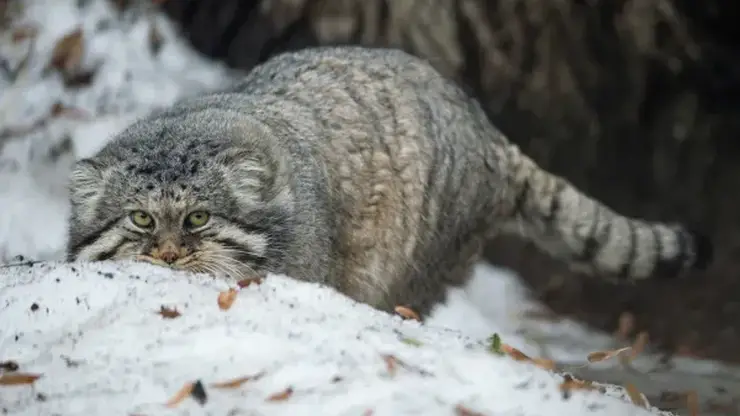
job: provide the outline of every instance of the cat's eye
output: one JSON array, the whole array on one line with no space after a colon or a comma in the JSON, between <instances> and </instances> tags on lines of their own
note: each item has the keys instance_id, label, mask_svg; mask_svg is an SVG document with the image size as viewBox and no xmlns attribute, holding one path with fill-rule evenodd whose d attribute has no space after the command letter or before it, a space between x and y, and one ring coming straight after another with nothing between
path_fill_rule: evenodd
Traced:
<instances>
[{"instance_id":1,"label":"cat's eye","mask_svg":"<svg viewBox=\"0 0 740 416\"><path fill-rule=\"evenodd\" d=\"M186 219L186 226L189 228L198 228L203 226L207 224L210 218L209 212L201 211L196 211L189 214Z\"/></svg>"},{"instance_id":2,"label":"cat's eye","mask_svg":"<svg viewBox=\"0 0 740 416\"><path fill-rule=\"evenodd\" d=\"M141 228L150 228L154 222L152 217L147 213L143 211L138 210L130 213L130 218L133 224Z\"/></svg>"}]
</instances>

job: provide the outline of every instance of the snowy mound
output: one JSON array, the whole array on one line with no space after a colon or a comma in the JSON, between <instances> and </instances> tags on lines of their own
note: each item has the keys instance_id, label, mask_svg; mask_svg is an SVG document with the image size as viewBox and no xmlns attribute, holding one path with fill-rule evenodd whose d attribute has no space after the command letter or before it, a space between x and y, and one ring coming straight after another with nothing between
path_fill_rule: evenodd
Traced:
<instances>
[{"instance_id":1,"label":"snowy mound","mask_svg":"<svg viewBox=\"0 0 740 416\"><path fill-rule=\"evenodd\" d=\"M210 277L182 273L144 264L89 263L85 264L41 264L0 269L1 316L0 341L4 359L12 359L19 367L2 377L21 374L42 375L32 383L0 388L0 406L5 414L188 414L353 415L447 414L544 415L642 415L655 414L616 397L594 391L573 391L567 400L558 388L564 378L530 364L489 352L484 342L468 339L452 332L382 313L323 287L275 275L237 291L230 307L223 293L239 285ZM178 399L178 391L189 383L196 383L195 391Z\"/></svg>"}]
</instances>

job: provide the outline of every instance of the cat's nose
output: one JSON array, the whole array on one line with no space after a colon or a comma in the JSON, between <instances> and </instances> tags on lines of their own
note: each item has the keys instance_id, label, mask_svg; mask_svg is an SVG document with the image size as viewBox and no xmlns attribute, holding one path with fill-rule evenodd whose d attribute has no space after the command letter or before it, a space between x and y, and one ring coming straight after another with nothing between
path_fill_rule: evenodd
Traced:
<instances>
[{"instance_id":1,"label":"cat's nose","mask_svg":"<svg viewBox=\"0 0 740 416\"><path fill-rule=\"evenodd\" d=\"M163 261L170 265L182 257L181 252L176 244L172 241L166 240L157 247L152 250L151 256L155 258Z\"/></svg>"},{"instance_id":2,"label":"cat's nose","mask_svg":"<svg viewBox=\"0 0 740 416\"><path fill-rule=\"evenodd\" d=\"M160 259L169 264L173 263L174 262L179 258L178 254L173 251L165 251L160 254Z\"/></svg>"}]
</instances>

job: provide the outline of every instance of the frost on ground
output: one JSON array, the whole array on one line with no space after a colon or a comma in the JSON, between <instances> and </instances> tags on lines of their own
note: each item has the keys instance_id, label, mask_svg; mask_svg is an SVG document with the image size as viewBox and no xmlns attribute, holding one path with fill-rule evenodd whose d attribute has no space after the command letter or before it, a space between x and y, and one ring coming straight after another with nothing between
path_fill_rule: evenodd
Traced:
<instances>
[{"instance_id":1,"label":"frost on ground","mask_svg":"<svg viewBox=\"0 0 740 416\"><path fill-rule=\"evenodd\" d=\"M150 264L47 264L9 268L2 277L2 355L19 363L18 372L43 374L30 389L27 385L0 389L0 406L10 414L184 414L188 413L298 415L390 415L413 414L436 415L465 414L516 415L647 415L655 413L637 407L612 389L607 394L576 390L566 401L558 388L563 379L537 367L488 352L485 344L448 330L401 319L354 302L327 288L274 275L238 291L232 305L217 302L220 294L237 285L203 276L174 272ZM201 389L169 407L165 406L185 384L199 381ZM213 385L249 376L256 378L237 386L218 388ZM178 316L158 313L163 307Z\"/></svg>"},{"instance_id":2,"label":"frost on ground","mask_svg":"<svg viewBox=\"0 0 740 416\"><path fill-rule=\"evenodd\" d=\"M686 359L673 361L672 368L661 364L649 348L626 368L614 360L582 367L588 353L629 345L566 320L533 319L526 314L542 308L530 299L515 275L481 264L467 288L451 290L449 303L438 308L423 327L352 303L331 291L277 277L240 294L231 311L219 311L214 296L225 284L142 265L79 265L48 265L0 268L0 360L15 360L23 371L43 373L34 388L0 386L0 408L12 414L42 414L45 408L64 414L81 414L102 404L115 415L136 407L144 414L163 414L162 406L186 381L203 380L212 413L238 405L247 409L241 414L316 414L309 405L330 409L320 414L363 414L369 402L378 414L408 414L419 408L430 414L449 414L458 402L487 415L486 409L499 409L495 414L557 414L562 410L579 414L591 403L598 403L589 414L611 414L609 410L621 409L619 414L647 414L622 401L591 392L578 392L570 402L558 399L559 378L531 365L488 354L479 344L493 333L530 356L552 359L561 367L592 380L632 383L648 395L651 403L684 411L685 404L668 402L662 392L698 391L703 415L724 415L740 389L735 371L719 364ZM177 36L165 18L149 11L131 9L122 13L105 0L27 0L0 33L0 263L14 262L18 255L37 260L61 260L64 244L67 207L64 186L73 161L94 153L114 134L136 118L182 97L223 86L235 75L196 55ZM234 390L213 389L209 383L265 371L264 378ZM183 316L167 321L153 313L163 304L177 305ZM263 399L291 385L295 391L289 400L266 404ZM399 366L393 378L380 355L392 354L410 367ZM399 332L424 343L418 347L399 341ZM188 398L176 410L199 408ZM331 382L337 372L344 381Z\"/></svg>"}]
</instances>

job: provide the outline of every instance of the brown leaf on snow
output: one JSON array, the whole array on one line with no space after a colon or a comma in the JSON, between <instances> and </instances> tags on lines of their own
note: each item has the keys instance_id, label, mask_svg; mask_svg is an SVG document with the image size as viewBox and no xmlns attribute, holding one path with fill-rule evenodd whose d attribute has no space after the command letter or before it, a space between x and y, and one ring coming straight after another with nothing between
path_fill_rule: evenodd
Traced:
<instances>
[{"instance_id":1,"label":"brown leaf on snow","mask_svg":"<svg viewBox=\"0 0 740 416\"><path fill-rule=\"evenodd\" d=\"M34 383L38 379L43 375L39 374L21 373L15 372L6 373L0 376L0 386L30 385Z\"/></svg>"},{"instance_id":2,"label":"brown leaf on snow","mask_svg":"<svg viewBox=\"0 0 740 416\"><path fill-rule=\"evenodd\" d=\"M458 416L484 416L484 414L482 413L476 412L460 404L457 404L455 408L455 414Z\"/></svg>"},{"instance_id":3,"label":"brown leaf on snow","mask_svg":"<svg viewBox=\"0 0 740 416\"><path fill-rule=\"evenodd\" d=\"M293 387L289 387L284 390L284 391L273 394L269 396L266 400L271 402L275 402L284 401L291 397L293 393Z\"/></svg>"},{"instance_id":4,"label":"brown leaf on snow","mask_svg":"<svg viewBox=\"0 0 740 416\"><path fill-rule=\"evenodd\" d=\"M165 406L171 408L175 407L188 397L190 396L193 391L195 383L187 383L179 390L175 394L171 399L166 402Z\"/></svg>"},{"instance_id":5,"label":"brown leaf on snow","mask_svg":"<svg viewBox=\"0 0 740 416\"><path fill-rule=\"evenodd\" d=\"M519 350L507 344L503 343L501 345L501 351L503 352L516 361L530 362L541 368L548 370L553 370L556 368L556 364L554 360L542 358L531 358Z\"/></svg>"},{"instance_id":6,"label":"brown leaf on snow","mask_svg":"<svg viewBox=\"0 0 740 416\"><path fill-rule=\"evenodd\" d=\"M237 388L250 381L255 381L261 378L264 374L264 372L261 372L251 376L245 376L236 378L222 382L211 383L210 386L214 388L228 389L232 389Z\"/></svg>"},{"instance_id":7,"label":"brown leaf on snow","mask_svg":"<svg viewBox=\"0 0 740 416\"><path fill-rule=\"evenodd\" d=\"M636 405L645 408L649 407L647 402L640 391L636 387L636 386L631 383L627 383L623 386L631 401Z\"/></svg>"},{"instance_id":8,"label":"brown leaf on snow","mask_svg":"<svg viewBox=\"0 0 740 416\"><path fill-rule=\"evenodd\" d=\"M220 309L222 310L226 310L230 309L236 299L238 292L232 288L227 291L219 293L217 302Z\"/></svg>"},{"instance_id":9,"label":"brown leaf on snow","mask_svg":"<svg viewBox=\"0 0 740 416\"><path fill-rule=\"evenodd\" d=\"M395 356L387 354L383 354L382 357L386 365L386 369L388 373L391 377L395 375L397 371L399 365L399 361L398 360Z\"/></svg>"},{"instance_id":10,"label":"brown leaf on snow","mask_svg":"<svg viewBox=\"0 0 740 416\"><path fill-rule=\"evenodd\" d=\"M587 381L583 380L575 379L569 376L567 376L564 381L560 384L559 388L566 398L568 397L572 391L577 390L582 390L589 391L598 390L591 381Z\"/></svg>"},{"instance_id":11,"label":"brown leaf on snow","mask_svg":"<svg viewBox=\"0 0 740 416\"><path fill-rule=\"evenodd\" d=\"M623 352L631 349L631 347L625 347L620 349L605 351L601 351L595 352L588 354L587 359L589 363L599 362L607 360L613 358L617 356Z\"/></svg>"},{"instance_id":12,"label":"brown leaf on snow","mask_svg":"<svg viewBox=\"0 0 740 416\"><path fill-rule=\"evenodd\" d=\"M406 319L412 319L417 321L421 321L420 317L416 312L409 308L401 305L395 307L394 311L403 318Z\"/></svg>"},{"instance_id":13,"label":"brown leaf on snow","mask_svg":"<svg viewBox=\"0 0 740 416\"><path fill-rule=\"evenodd\" d=\"M201 381L197 380L196 382L191 382L187 383L179 390L176 393L165 405L167 407L174 408L187 398L192 397L197 402L202 405L207 401L207 395L204 387Z\"/></svg>"},{"instance_id":14,"label":"brown leaf on snow","mask_svg":"<svg viewBox=\"0 0 740 416\"><path fill-rule=\"evenodd\" d=\"M519 350L507 344L501 344L501 350L506 354L512 358L517 361L531 361L530 357L525 354Z\"/></svg>"},{"instance_id":15,"label":"brown leaf on snow","mask_svg":"<svg viewBox=\"0 0 740 416\"><path fill-rule=\"evenodd\" d=\"M259 277L255 278L250 278L241 280L237 282L237 286L240 288L244 288L248 287L253 284L258 285L262 283L264 279Z\"/></svg>"},{"instance_id":16,"label":"brown leaf on snow","mask_svg":"<svg viewBox=\"0 0 740 416\"><path fill-rule=\"evenodd\" d=\"M82 29L78 28L61 38L56 44L53 50L50 66L65 73L73 72L82 62L84 41Z\"/></svg>"},{"instance_id":17,"label":"brown leaf on snow","mask_svg":"<svg viewBox=\"0 0 740 416\"><path fill-rule=\"evenodd\" d=\"M170 308L163 305L162 305L157 313L166 319L173 319L177 318L181 316L181 313L175 308Z\"/></svg>"}]
</instances>

